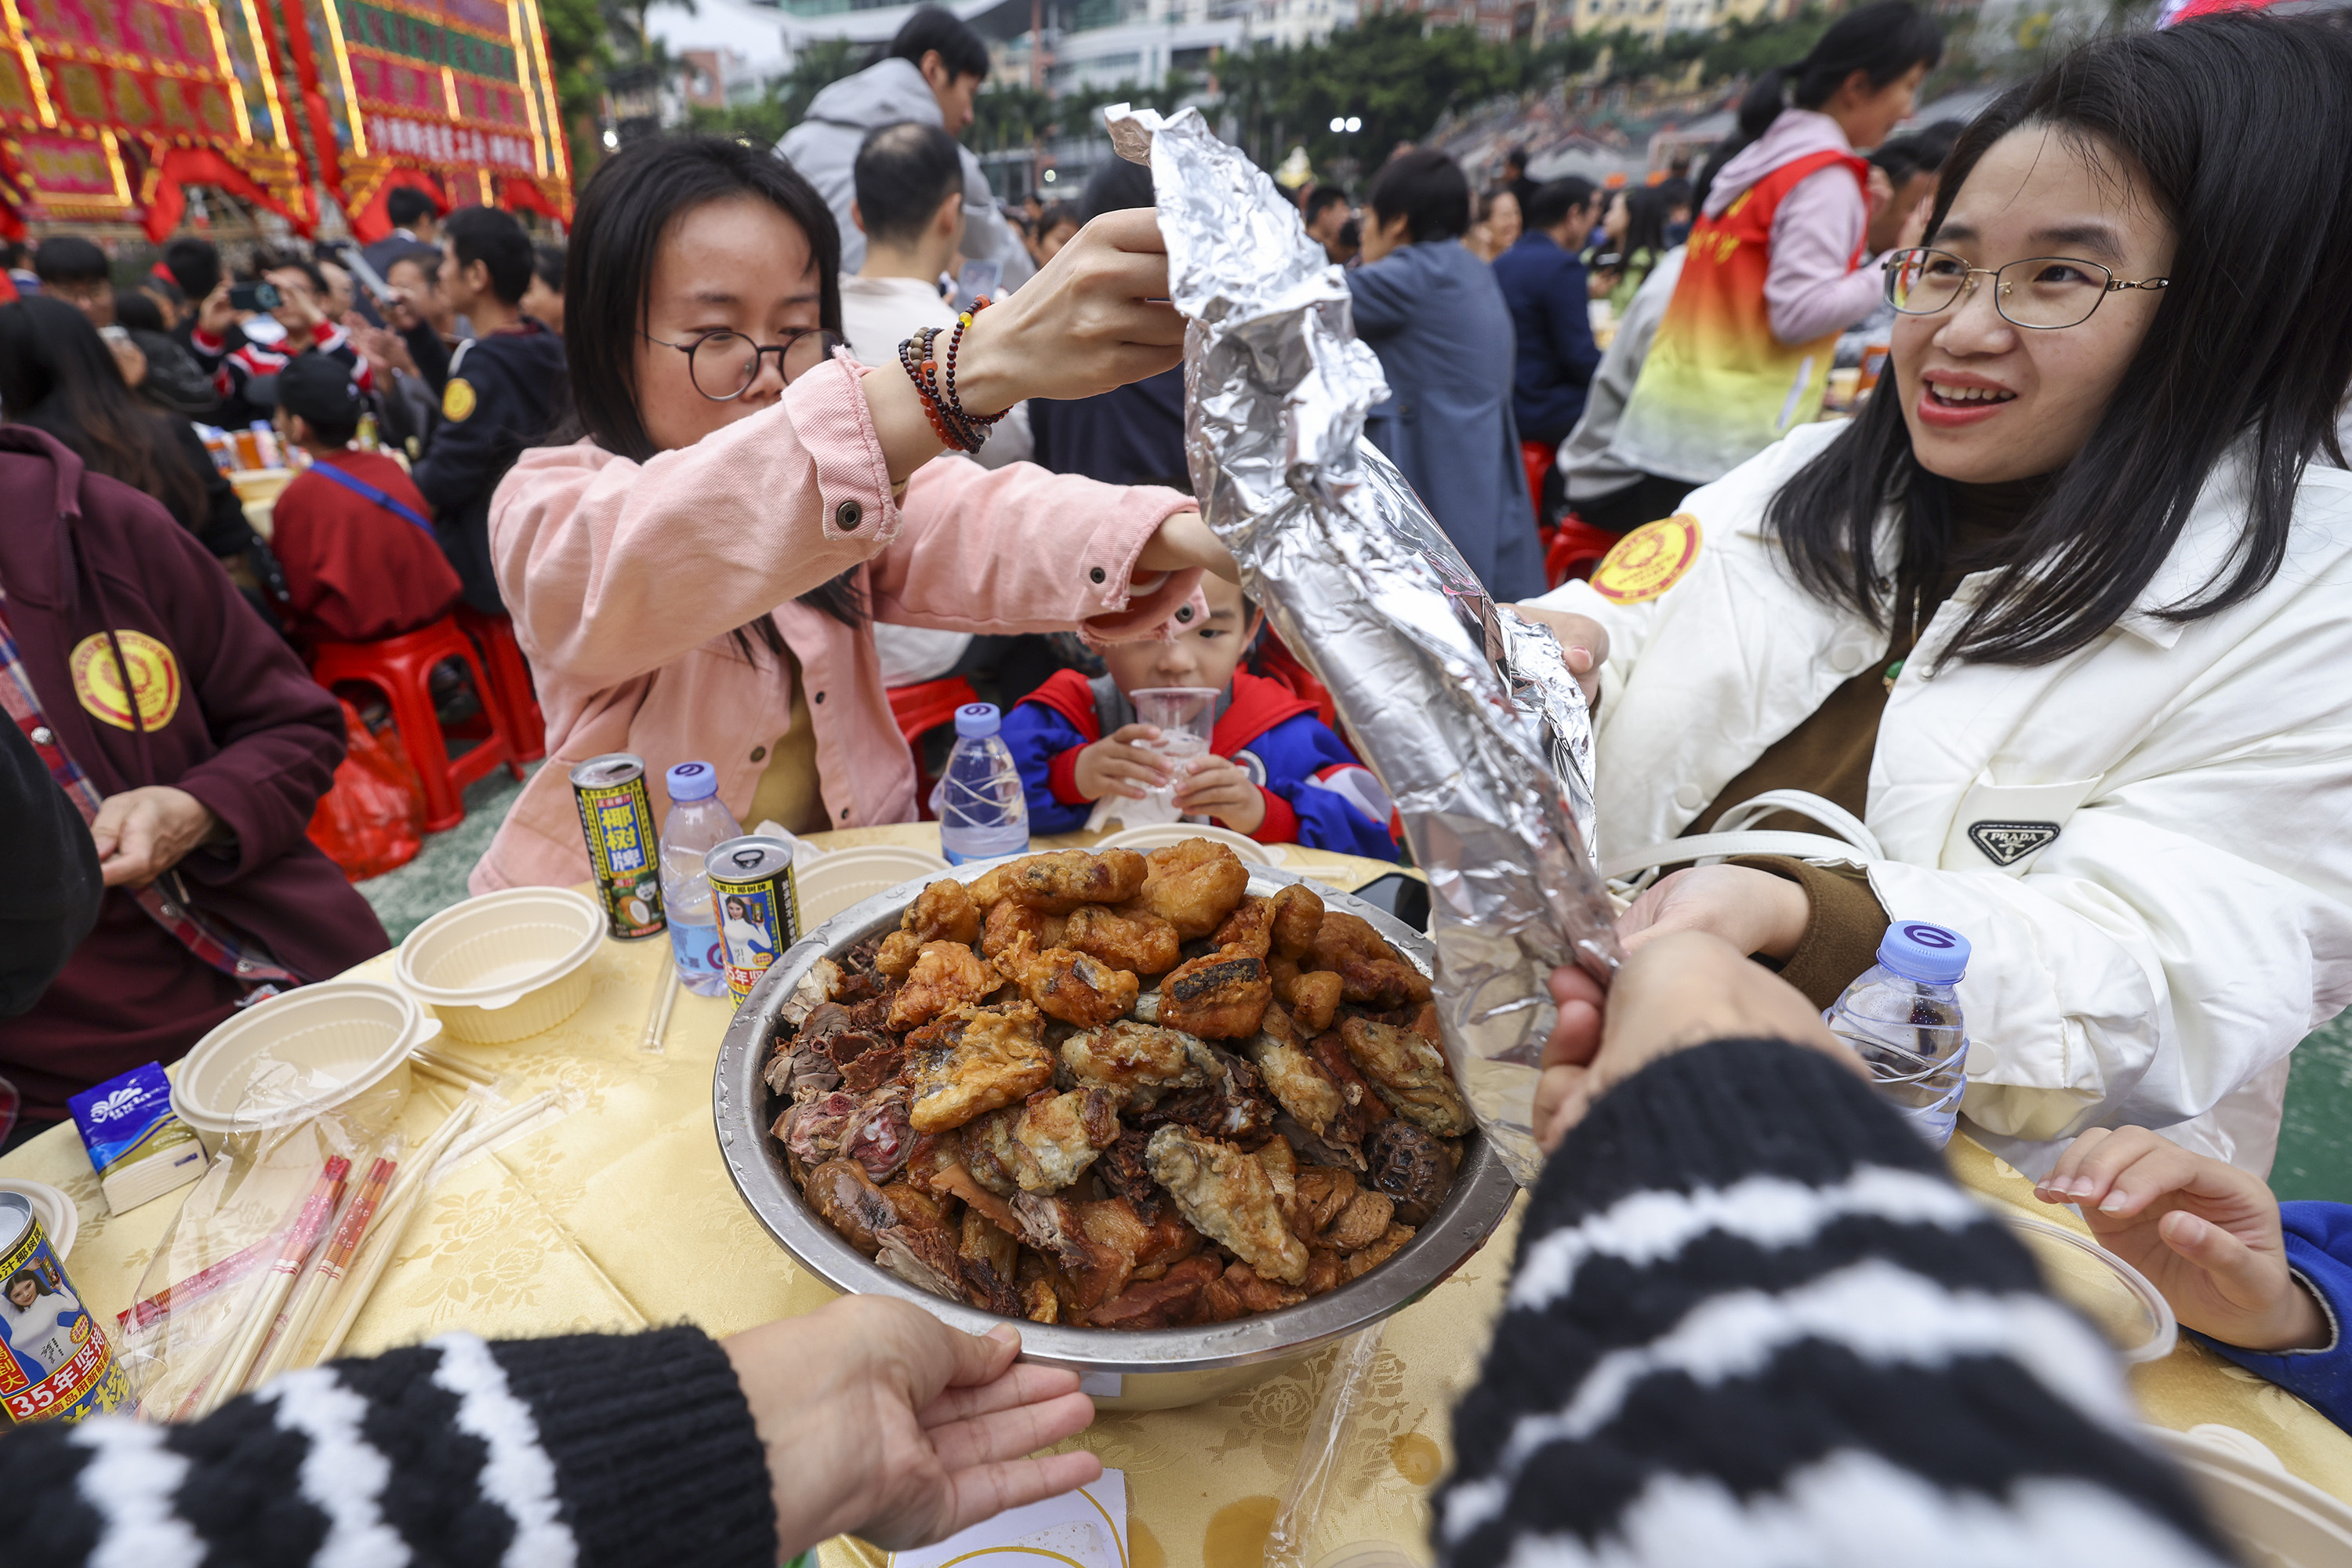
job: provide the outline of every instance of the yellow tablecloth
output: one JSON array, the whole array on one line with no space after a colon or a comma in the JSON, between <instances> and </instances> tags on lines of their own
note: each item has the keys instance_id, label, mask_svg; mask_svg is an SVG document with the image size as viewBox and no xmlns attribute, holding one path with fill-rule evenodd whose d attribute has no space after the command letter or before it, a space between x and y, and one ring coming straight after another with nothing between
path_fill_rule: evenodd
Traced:
<instances>
[{"instance_id":1,"label":"yellow tablecloth","mask_svg":"<svg viewBox=\"0 0 2352 1568\"><path fill-rule=\"evenodd\" d=\"M636 1041L667 944L606 942L593 961L590 1000L557 1030L506 1047L438 1048L509 1075L525 1090L571 1083L585 1099L569 1118L455 1173L432 1193L349 1341L351 1352L366 1353L455 1328L509 1337L691 1320L717 1335L816 1309L833 1294L777 1248L739 1201L718 1154L709 1112L712 1068L730 1005L681 993L661 1056L641 1055ZM1105 1415L1078 1441L1128 1473L1133 1568L1198 1563L1208 1568L1256 1568L1265 1530L1297 1459L1328 1356L1319 1356L1240 1394L1187 1410ZM1450 1459L1449 1406L1473 1378L1508 1267L1515 1224L1509 1221L1484 1250L1429 1297L1391 1320L1371 1388L1307 1560L1359 1540L1390 1540L1425 1558L1426 1490ZM2133 1373L2148 1417L2176 1429L2218 1420L2258 1436L2297 1475L2352 1501L2352 1439L2300 1402L2187 1342L2166 1360ZM119 1218L110 1215L74 1131L59 1129L0 1161L0 1172L63 1187L79 1205L81 1229L68 1268L83 1299L106 1321L126 1305L178 1202L170 1194ZM1957 1146L1952 1163L1961 1180L1988 1196L2065 1223L2073 1216L2032 1203L2027 1184L1979 1148ZM1349 889L1392 868L1374 862L1291 847L1288 868ZM456 1094L420 1076L405 1122L412 1135L429 1131ZM934 826L912 825L818 836L818 842L937 843ZM824 1555L832 1567L880 1561L855 1543L835 1542ZM388 978L389 954L353 972Z\"/></svg>"}]
</instances>

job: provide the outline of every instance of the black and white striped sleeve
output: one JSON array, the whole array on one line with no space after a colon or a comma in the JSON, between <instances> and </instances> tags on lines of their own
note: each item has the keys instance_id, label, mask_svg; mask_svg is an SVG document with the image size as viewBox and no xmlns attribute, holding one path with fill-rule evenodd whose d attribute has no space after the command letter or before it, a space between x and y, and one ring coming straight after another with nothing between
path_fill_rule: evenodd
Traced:
<instances>
[{"instance_id":1,"label":"black and white striped sleeve","mask_svg":"<svg viewBox=\"0 0 2352 1568\"><path fill-rule=\"evenodd\" d=\"M1603 1097L1548 1163L1527 1210L1513 1280L1481 1379L1454 1412L1458 1468L1439 1496L1432 1532L1446 1568L1690 1568L2095 1562L2158 1568L2227 1560L2176 1473L2133 1438L2134 1414L2113 1355L2085 1324L2045 1294L2032 1260L1992 1215L1948 1179L1937 1157L1863 1084L1821 1054L1777 1041L1733 1039L1661 1058Z\"/></svg>"},{"instance_id":2,"label":"black and white striped sleeve","mask_svg":"<svg viewBox=\"0 0 2352 1568\"><path fill-rule=\"evenodd\" d=\"M686 1563L770 1568L776 1559L776 1525L763 1450L729 1358L699 1331L680 1327L629 1335L583 1335L493 1343L458 1333L416 1347L288 1374L202 1421L173 1427L104 1416L76 1426L27 1426L0 1440L0 1561L13 1568L198 1568L202 1564L350 1564L373 1568L625 1568Z\"/></svg>"}]
</instances>

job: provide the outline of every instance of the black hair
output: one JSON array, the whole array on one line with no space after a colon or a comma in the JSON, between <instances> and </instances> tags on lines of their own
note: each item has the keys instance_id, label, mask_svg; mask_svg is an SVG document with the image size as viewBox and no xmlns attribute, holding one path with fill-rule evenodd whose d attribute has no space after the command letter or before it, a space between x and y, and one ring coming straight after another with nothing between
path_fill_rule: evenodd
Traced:
<instances>
[{"instance_id":1,"label":"black hair","mask_svg":"<svg viewBox=\"0 0 2352 1568\"><path fill-rule=\"evenodd\" d=\"M1941 58L1944 37L1935 20L1905 0L1874 0L1836 18L1805 56L1790 66L1769 68L1757 78L1738 107L1737 130L1713 151L1696 183L1694 205L1702 205L1716 176L1731 157L1761 137L1789 104L1818 110L1855 71L1863 71L1874 88L1883 88L1920 64L1933 68Z\"/></svg>"},{"instance_id":2,"label":"black hair","mask_svg":"<svg viewBox=\"0 0 2352 1568\"><path fill-rule=\"evenodd\" d=\"M419 218L437 219L444 210L440 203L425 193L410 186L400 186L387 195L385 208L387 218L396 227L412 227Z\"/></svg>"},{"instance_id":3,"label":"black hair","mask_svg":"<svg viewBox=\"0 0 2352 1568\"><path fill-rule=\"evenodd\" d=\"M1040 241L1055 227L1066 223L1075 227L1083 227L1086 219L1076 205L1066 202L1055 202L1045 207L1036 220L1034 232Z\"/></svg>"},{"instance_id":4,"label":"black hair","mask_svg":"<svg viewBox=\"0 0 2352 1568\"><path fill-rule=\"evenodd\" d=\"M415 262L425 274L426 281L437 286L439 268L445 258L442 247L420 242L406 247L390 256L380 271L387 280L394 268L406 262Z\"/></svg>"},{"instance_id":5,"label":"black hair","mask_svg":"<svg viewBox=\"0 0 2352 1568\"><path fill-rule=\"evenodd\" d=\"M1936 174L1947 162L1964 125L1960 121L1941 121L1911 133L1890 138L1868 155L1868 162L1880 168L1897 187L1918 174Z\"/></svg>"},{"instance_id":6,"label":"black hair","mask_svg":"<svg viewBox=\"0 0 2352 1568\"><path fill-rule=\"evenodd\" d=\"M1962 132L1945 168L1929 232L1931 240L1978 161L2010 132L2042 128L2103 166L2114 183L2136 174L2175 231L2175 252L2151 326L2084 445L2015 529L2006 563L1978 599L1942 657L2002 664L2044 664L2087 645L2130 610L2175 547L2193 503L2225 455L2242 449L2250 490L2236 546L2197 591L2157 613L2176 624L2212 616L2257 594L2279 570L2291 531L2295 489L2313 457L2345 463L2335 426L2352 375L2352 290L2343 287L2339 260L2352 247L2352 37L2317 22L2240 12L2087 43L1990 106ZM1935 584L1951 557L1951 485L1916 462L1898 398L1878 396L1772 499L1766 518L1800 581L1822 600L1850 605L1882 626L1904 584ZM1893 574L1879 565L1878 520L1892 506L1900 554Z\"/></svg>"},{"instance_id":7,"label":"black hair","mask_svg":"<svg viewBox=\"0 0 2352 1568\"><path fill-rule=\"evenodd\" d=\"M545 288L560 295L563 292L566 264L566 251L563 246L541 242L532 247L532 270Z\"/></svg>"},{"instance_id":8,"label":"black hair","mask_svg":"<svg viewBox=\"0 0 2352 1568\"><path fill-rule=\"evenodd\" d=\"M1543 183L1528 196L1522 220L1528 231L1548 231L1566 220L1573 210L1591 202L1597 189L1591 182L1576 175Z\"/></svg>"},{"instance_id":9,"label":"black hair","mask_svg":"<svg viewBox=\"0 0 2352 1568\"><path fill-rule=\"evenodd\" d=\"M1629 257L1647 248L1654 258L1669 249L1664 232L1674 203L1662 185L1628 187L1623 193L1627 205L1626 228L1621 249Z\"/></svg>"},{"instance_id":10,"label":"black hair","mask_svg":"<svg viewBox=\"0 0 2352 1568\"><path fill-rule=\"evenodd\" d=\"M78 236L57 236L42 240L36 253L34 270L43 283L106 281L111 274L106 253L94 242Z\"/></svg>"},{"instance_id":11,"label":"black hair","mask_svg":"<svg viewBox=\"0 0 2352 1568\"><path fill-rule=\"evenodd\" d=\"M161 332L165 331L161 307L152 296L138 290L116 289L115 294L115 322L125 328Z\"/></svg>"},{"instance_id":12,"label":"black hair","mask_svg":"<svg viewBox=\"0 0 2352 1568\"><path fill-rule=\"evenodd\" d=\"M1525 146L1514 146L1507 151L1503 157L1506 169L1515 165L1524 172L1528 160L1528 154Z\"/></svg>"},{"instance_id":13,"label":"black hair","mask_svg":"<svg viewBox=\"0 0 2352 1568\"><path fill-rule=\"evenodd\" d=\"M99 331L79 310L63 300L35 294L0 308L0 405L7 420L44 430L78 454L89 470L120 480L162 501L184 524L205 514L203 480L167 442L162 422L137 403Z\"/></svg>"},{"instance_id":14,"label":"black hair","mask_svg":"<svg viewBox=\"0 0 2352 1568\"><path fill-rule=\"evenodd\" d=\"M1306 198L1302 210L1304 221L1311 226L1323 211L1335 205L1348 205L1349 197L1343 186L1328 183L1320 183L1312 187Z\"/></svg>"},{"instance_id":15,"label":"black hair","mask_svg":"<svg viewBox=\"0 0 2352 1568\"><path fill-rule=\"evenodd\" d=\"M189 236L173 239L163 247L162 262L188 300L199 301L208 297L220 282L223 269L218 251L210 242Z\"/></svg>"},{"instance_id":16,"label":"black hair","mask_svg":"<svg viewBox=\"0 0 2352 1568\"><path fill-rule=\"evenodd\" d=\"M907 120L877 127L865 135L853 162L853 184L860 217L868 238L895 246L919 242L947 198L961 192L963 177L959 145L939 126Z\"/></svg>"},{"instance_id":17,"label":"black hair","mask_svg":"<svg viewBox=\"0 0 2352 1568\"><path fill-rule=\"evenodd\" d=\"M316 262L301 254L289 252L264 256L257 264L257 272L264 275L270 271L289 269L301 272L315 291L319 300L322 301L331 290L324 274Z\"/></svg>"},{"instance_id":18,"label":"black hair","mask_svg":"<svg viewBox=\"0 0 2352 1568\"><path fill-rule=\"evenodd\" d=\"M1087 222L1109 212L1157 205L1150 173L1147 167L1115 156L1090 173L1081 200Z\"/></svg>"},{"instance_id":19,"label":"black hair","mask_svg":"<svg viewBox=\"0 0 2352 1568\"><path fill-rule=\"evenodd\" d=\"M1424 149L1403 153L1389 162L1374 177L1366 194L1367 202L1384 225L1402 215L1411 242L1419 243L1457 237L1470 226L1470 193L1467 181L1457 163L1442 152Z\"/></svg>"},{"instance_id":20,"label":"black hair","mask_svg":"<svg viewBox=\"0 0 2352 1568\"><path fill-rule=\"evenodd\" d=\"M841 331L839 233L826 202L789 163L730 137L678 134L631 142L601 163L579 195L566 259L566 344L572 414L559 439L588 436L601 447L638 463L649 461L657 451L638 407L635 371L637 342L648 318L648 292L660 242L684 215L710 202L751 195L770 203L804 233L820 285L819 321L827 331ZM868 613L851 574L845 574L799 597L845 625L861 625ZM753 634L780 660L788 650L772 616L765 616L733 636L748 660Z\"/></svg>"},{"instance_id":21,"label":"black hair","mask_svg":"<svg viewBox=\"0 0 2352 1568\"><path fill-rule=\"evenodd\" d=\"M12 239L0 242L0 258L7 268L16 268L23 267L31 256L31 249L24 241Z\"/></svg>"},{"instance_id":22,"label":"black hair","mask_svg":"<svg viewBox=\"0 0 2352 1568\"><path fill-rule=\"evenodd\" d=\"M973 76L985 79L991 70L987 46L979 34L945 7L927 4L915 10L892 38L887 51L887 58L903 58L919 66L924 54L936 50L952 77Z\"/></svg>"},{"instance_id":23,"label":"black hair","mask_svg":"<svg viewBox=\"0 0 2352 1568\"><path fill-rule=\"evenodd\" d=\"M443 241L460 269L478 261L486 265L491 293L508 306L519 305L530 281L534 256L529 235L511 214L494 208L473 206L454 211L443 225Z\"/></svg>"},{"instance_id":24,"label":"black hair","mask_svg":"<svg viewBox=\"0 0 2352 1568\"><path fill-rule=\"evenodd\" d=\"M1670 214L1675 207L1694 205L1694 187L1691 181L1686 178L1676 176L1668 178L1649 188L1657 193L1663 200L1664 210Z\"/></svg>"}]
</instances>

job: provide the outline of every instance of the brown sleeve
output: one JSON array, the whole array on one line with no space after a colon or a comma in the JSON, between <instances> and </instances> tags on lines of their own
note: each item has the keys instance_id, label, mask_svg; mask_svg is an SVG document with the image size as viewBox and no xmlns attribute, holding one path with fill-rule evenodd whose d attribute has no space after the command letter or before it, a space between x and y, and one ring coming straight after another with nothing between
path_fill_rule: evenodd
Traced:
<instances>
[{"instance_id":1,"label":"brown sleeve","mask_svg":"<svg viewBox=\"0 0 2352 1568\"><path fill-rule=\"evenodd\" d=\"M1734 858L1729 863L1758 869L1798 882L1807 894L1811 914L1799 945L1779 973L1816 1005L1827 1009L1853 980L1872 964L1890 921L1864 874L1843 867L1822 867L1784 856L1751 856Z\"/></svg>"}]
</instances>

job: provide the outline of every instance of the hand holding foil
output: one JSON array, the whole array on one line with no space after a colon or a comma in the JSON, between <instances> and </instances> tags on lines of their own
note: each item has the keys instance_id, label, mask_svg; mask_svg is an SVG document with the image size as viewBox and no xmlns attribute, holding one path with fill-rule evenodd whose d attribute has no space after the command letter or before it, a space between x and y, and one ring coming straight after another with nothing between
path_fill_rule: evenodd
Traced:
<instances>
[{"instance_id":1,"label":"hand holding foil","mask_svg":"<svg viewBox=\"0 0 2352 1568\"><path fill-rule=\"evenodd\" d=\"M1174 302L1187 320L1187 452L1206 521L1234 553L1244 584L1288 646L1331 689L1352 740L1396 802L1413 854L1432 883L1439 1013L1449 1060L1482 1126L1524 1186L1541 1164L1530 1121L1541 1050L1555 1017L1546 982L1554 967L1577 963L1605 982L1618 961L1612 905L1592 858L1592 733L1586 704L1550 632L1496 605L1392 464L1360 437L1367 410L1389 395L1376 355L1353 336L1349 287L1266 176L1188 109L1169 119L1120 105L1105 111L1118 152L1151 166Z\"/></svg>"}]
</instances>

